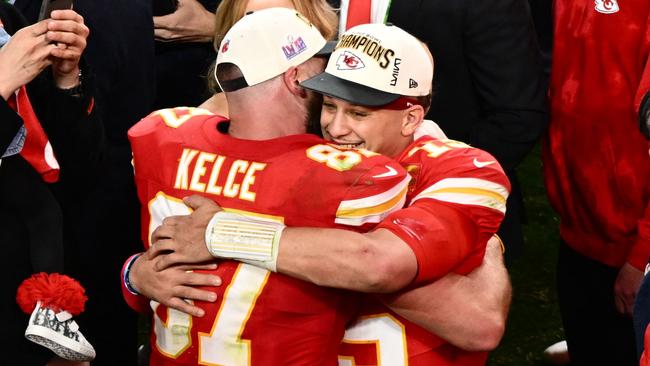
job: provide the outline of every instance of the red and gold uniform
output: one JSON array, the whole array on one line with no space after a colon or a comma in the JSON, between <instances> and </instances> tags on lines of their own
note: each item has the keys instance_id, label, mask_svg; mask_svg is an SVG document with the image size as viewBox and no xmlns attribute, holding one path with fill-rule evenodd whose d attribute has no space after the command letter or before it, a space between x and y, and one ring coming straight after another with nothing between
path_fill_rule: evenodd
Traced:
<instances>
[{"instance_id":1,"label":"red and gold uniform","mask_svg":"<svg viewBox=\"0 0 650 366\"><path fill-rule=\"evenodd\" d=\"M414 141L397 159L412 177L408 192L406 208L391 214L376 227L385 228L396 234L412 248L418 261L418 273L413 285L417 286L442 277L449 272L465 274L481 264L487 241L496 232L505 213L505 205L510 189L510 185L501 167L492 156L483 151L453 140L439 140L426 136ZM347 329L340 352L340 365L389 365L394 366L409 365L414 366L437 365L483 365L486 359L487 353L470 353L461 350L392 312L373 297L367 297L361 314L353 325ZM450 245L448 238L452 239L460 235L472 239L464 246ZM459 229L463 232L453 232L443 223L457 220L464 223Z\"/></svg>"},{"instance_id":2,"label":"red and gold uniform","mask_svg":"<svg viewBox=\"0 0 650 366\"><path fill-rule=\"evenodd\" d=\"M225 119L200 109L178 108L155 112L131 128L129 135L133 150L136 182L142 207L143 238L147 244L151 233L166 216L190 213L180 198L193 194L200 194L213 199L226 209L255 213L293 226L344 227L364 231L404 205L410 178L399 164L371 152L340 150L312 135L296 135L261 141L239 140L219 131L228 126ZM194 318L154 302L151 365L336 365L338 348L346 324L351 318L356 301L348 292L318 286L235 261L223 261L213 273L221 277L225 284L216 288L218 299L215 303L196 302L206 313L204 317ZM128 303L138 307L133 298Z\"/></svg>"}]
</instances>

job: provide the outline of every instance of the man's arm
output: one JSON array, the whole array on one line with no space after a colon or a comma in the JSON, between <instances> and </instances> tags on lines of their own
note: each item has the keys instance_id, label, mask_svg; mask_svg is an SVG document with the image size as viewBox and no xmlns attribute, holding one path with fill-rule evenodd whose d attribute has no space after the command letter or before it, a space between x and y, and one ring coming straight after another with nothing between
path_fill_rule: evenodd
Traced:
<instances>
[{"instance_id":1,"label":"man's arm","mask_svg":"<svg viewBox=\"0 0 650 366\"><path fill-rule=\"evenodd\" d=\"M497 238L489 240L483 264L465 276L451 273L433 283L394 295L383 296L382 301L395 312L462 349L469 351L491 351L498 345L503 335L511 298L511 286L507 270L504 265L502 251ZM468 327L468 319L472 320Z\"/></svg>"},{"instance_id":2,"label":"man's arm","mask_svg":"<svg viewBox=\"0 0 650 366\"><path fill-rule=\"evenodd\" d=\"M408 285L422 273L418 268L427 268L427 277L434 271L438 278L451 270L458 260L466 255L477 235L469 229L473 226L472 220L452 207L428 201L423 209L419 204L396 212L385 220L400 222L411 212L417 213L422 221L418 226L423 230L411 232L417 240L439 250L439 256L426 258L419 264L413 248L391 230L383 228L364 234L338 229L308 228L285 228L282 233L277 259L277 271L298 278L320 285L364 292L384 293L396 291ZM221 210L215 202L199 196L190 196L183 201L195 210L191 215L170 217L164 220L163 225L155 230L152 237L154 255L168 253L162 256L158 264L159 270L178 263L194 263L208 260L212 257L205 244L205 229L215 212ZM425 214L435 210L439 215Z\"/></svg>"},{"instance_id":3,"label":"man's arm","mask_svg":"<svg viewBox=\"0 0 650 366\"><path fill-rule=\"evenodd\" d=\"M503 262L500 246L497 240L491 239L483 264L466 276L449 274L435 282L400 294L383 298L386 304L401 315L459 347L471 351L494 349L503 335L510 299L511 289L508 275ZM328 234L342 232L348 235L341 240L356 240L367 235L347 231L298 228L288 229L283 232L283 239L288 238L282 245L288 244L286 248L281 248L278 260L278 271L299 278L311 281L315 278L319 281L366 289L383 282L390 282L390 278L378 280L383 275L377 274L373 283L364 272L380 272L379 267L360 268L349 265L354 262L361 263L364 256L370 261L374 254L352 252L345 248L339 252L325 251L326 243L332 239ZM219 207L212 201L199 196L192 196L184 201L195 209L191 215L168 218L160 228L155 231L151 256L158 259L160 268L164 268L170 263L180 260L185 256L199 260L209 259L211 255L204 244L204 227ZM391 285L382 285L384 289L402 287L410 281L402 279ZM398 245L409 247L396 236L383 238ZM195 299L207 295L204 290L197 290L188 298ZM157 273L152 267L144 266L150 274L135 274L144 278ZM164 255L156 255L175 247L177 243L179 251ZM350 278L352 272L359 274L364 280ZM375 234L378 241L385 234ZM309 249L321 246L321 250L314 251ZM170 306L182 311L188 311L170 304ZM196 248L196 252L186 251L190 248ZM471 325L466 319L472 319ZM337 272L337 268L345 269ZM306 242L311 244L301 245Z\"/></svg>"},{"instance_id":4,"label":"man's arm","mask_svg":"<svg viewBox=\"0 0 650 366\"><path fill-rule=\"evenodd\" d=\"M277 265L278 272L319 285L365 292L382 293L392 292L400 289L412 282L416 275L418 265L414 254L410 247L397 236L386 229L381 229L365 234L337 229L301 228L286 228L282 236Z\"/></svg>"}]
</instances>

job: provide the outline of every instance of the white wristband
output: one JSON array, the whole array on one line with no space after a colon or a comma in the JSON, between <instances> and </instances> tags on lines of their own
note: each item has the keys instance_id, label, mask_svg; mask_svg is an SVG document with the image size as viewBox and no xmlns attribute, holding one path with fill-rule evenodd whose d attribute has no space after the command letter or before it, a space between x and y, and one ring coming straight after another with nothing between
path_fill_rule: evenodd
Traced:
<instances>
[{"instance_id":1,"label":"white wristband","mask_svg":"<svg viewBox=\"0 0 650 366\"><path fill-rule=\"evenodd\" d=\"M280 236L286 225L273 220L230 212L220 211L214 215L206 227L205 240L208 251L215 257L236 259L275 272L276 268Z\"/></svg>"}]
</instances>

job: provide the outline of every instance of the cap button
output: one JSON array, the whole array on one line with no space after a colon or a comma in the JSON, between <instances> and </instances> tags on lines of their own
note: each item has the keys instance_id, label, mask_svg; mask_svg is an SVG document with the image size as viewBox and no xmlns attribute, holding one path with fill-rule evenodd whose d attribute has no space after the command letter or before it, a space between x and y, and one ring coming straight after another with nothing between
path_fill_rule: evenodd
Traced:
<instances>
[{"instance_id":1,"label":"cap button","mask_svg":"<svg viewBox=\"0 0 650 366\"><path fill-rule=\"evenodd\" d=\"M386 26L394 26L394 24L390 22L385 23Z\"/></svg>"}]
</instances>

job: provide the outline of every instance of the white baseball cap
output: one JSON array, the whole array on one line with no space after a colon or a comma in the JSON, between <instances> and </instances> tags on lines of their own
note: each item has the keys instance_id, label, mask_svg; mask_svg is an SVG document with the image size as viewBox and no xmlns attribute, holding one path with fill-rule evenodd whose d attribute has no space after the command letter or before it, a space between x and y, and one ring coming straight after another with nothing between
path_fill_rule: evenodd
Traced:
<instances>
[{"instance_id":1,"label":"white baseball cap","mask_svg":"<svg viewBox=\"0 0 650 366\"><path fill-rule=\"evenodd\" d=\"M316 55L327 55L332 52L334 45L327 42L316 28L302 15L294 10L283 8L269 8L248 13L234 25L226 34L221 43L216 62L215 73L215 77L223 91L234 91L248 86L252 86L280 75L291 67L299 65ZM243 78L231 80L218 80L216 73L218 66L225 63L235 64L242 72Z\"/></svg>"},{"instance_id":2,"label":"white baseball cap","mask_svg":"<svg viewBox=\"0 0 650 366\"><path fill-rule=\"evenodd\" d=\"M425 96L431 93L434 66L430 54L419 40L397 26L374 23L360 25L350 29L343 34L329 60L326 71L301 83L305 88L355 104L367 106L380 106L389 104L403 96L412 97Z\"/></svg>"}]
</instances>

